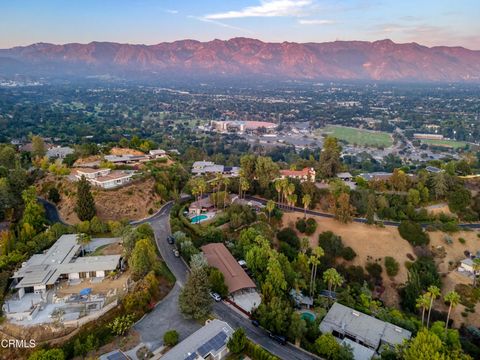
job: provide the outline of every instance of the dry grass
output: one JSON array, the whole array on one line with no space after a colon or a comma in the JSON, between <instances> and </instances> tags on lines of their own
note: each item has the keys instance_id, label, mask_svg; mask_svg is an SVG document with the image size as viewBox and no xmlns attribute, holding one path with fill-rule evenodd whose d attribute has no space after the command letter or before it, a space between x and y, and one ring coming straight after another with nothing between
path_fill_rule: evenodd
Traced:
<instances>
[{"instance_id":1,"label":"dry grass","mask_svg":"<svg viewBox=\"0 0 480 360\"><path fill-rule=\"evenodd\" d=\"M396 227L386 226L382 228L359 223L344 224L332 219L314 216L319 226L315 233L309 237L311 246L318 246L318 236L321 232L330 231L342 237L343 245L352 247L357 255L349 264L365 266L369 260L381 259L380 264L384 267L384 258L389 255L396 259L400 265L399 273L392 280L388 277L384 268L383 275L383 282L385 286L385 291L381 296L387 305L394 306L398 305L399 301L397 290L399 286L406 282L408 273L404 265L408 261L407 254L414 254L414 249L407 241L401 238ZM440 273L443 274L444 288L445 293L453 289L457 282L470 281L455 272L456 266L464 257L464 250L475 252L480 249L480 241L476 231L463 231L450 235L453 239L452 245L447 245L444 239L445 233L438 231L429 233L431 240L430 245L433 250L443 246L444 256L435 258ZM303 217L303 213L297 212L295 213L285 213L283 217L283 225L294 227L294 223L298 218ZM480 325L480 315L470 314L467 322ZM455 313L459 315L462 310L460 305ZM459 238L465 238L465 244L460 243ZM441 302L437 302L440 309L444 306Z\"/></svg>"},{"instance_id":2,"label":"dry grass","mask_svg":"<svg viewBox=\"0 0 480 360\"><path fill-rule=\"evenodd\" d=\"M97 216L102 220L137 220L147 217L149 209L154 210L158 208L161 199L154 190L154 181L152 177L147 179L134 182L124 187L113 190L105 190L97 188L92 188L92 193L96 202ZM57 206L63 220L71 224L77 224L79 220L74 211L76 199L76 187L74 183L65 178L60 178L49 175L38 184L39 189L48 188L47 184L55 185L59 190L61 194L61 201Z\"/></svg>"}]
</instances>

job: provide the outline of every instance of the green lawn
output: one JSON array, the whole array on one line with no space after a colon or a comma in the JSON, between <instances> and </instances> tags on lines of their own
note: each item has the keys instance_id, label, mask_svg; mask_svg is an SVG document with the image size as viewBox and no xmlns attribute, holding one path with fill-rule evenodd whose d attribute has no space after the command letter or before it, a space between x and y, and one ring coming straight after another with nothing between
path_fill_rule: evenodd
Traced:
<instances>
[{"instance_id":1,"label":"green lawn","mask_svg":"<svg viewBox=\"0 0 480 360\"><path fill-rule=\"evenodd\" d=\"M456 149L463 148L467 145L467 143L462 141L448 140L438 140L428 139L424 139L420 142L430 145L445 147Z\"/></svg>"},{"instance_id":2,"label":"green lawn","mask_svg":"<svg viewBox=\"0 0 480 360\"><path fill-rule=\"evenodd\" d=\"M348 143L363 146L385 147L385 148L393 145L393 140L391 134L385 132L373 131L359 129L347 127L339 126L328 126L322 130L321 128L321 133L328 134Z\"/></svg>"}]
</instances>

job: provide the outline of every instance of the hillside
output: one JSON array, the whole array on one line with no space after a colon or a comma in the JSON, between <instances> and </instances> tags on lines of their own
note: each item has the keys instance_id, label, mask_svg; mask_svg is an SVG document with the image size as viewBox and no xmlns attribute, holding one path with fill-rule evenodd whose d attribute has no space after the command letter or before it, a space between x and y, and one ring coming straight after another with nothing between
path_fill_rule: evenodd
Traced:
<instances>
[{"instance_id":1,"label":"hillside","mask_svg":"<svg viewBox=\"0 0 480 360\"><path fill-rule=\"evenodd\" d=\"M474 51L459 47L427 47L415 43L397 44L388 39L373 42L359 41L339 41L323 43L270 43L248 38L234 38L226 41L216 40L205 42L186 40L150 45L139 45L99 42L84 44L73 43L61 45L38 43L29 46L0 50L0 63L5 64L3 72L10 73L70 75L115 74L127 77L146 76L151 75L169 77L229 77L260 76L278 79L376 80L389 81L432 81L449 82L453 81L480 82L480 51Z\"/></svg>"}]
</instances>

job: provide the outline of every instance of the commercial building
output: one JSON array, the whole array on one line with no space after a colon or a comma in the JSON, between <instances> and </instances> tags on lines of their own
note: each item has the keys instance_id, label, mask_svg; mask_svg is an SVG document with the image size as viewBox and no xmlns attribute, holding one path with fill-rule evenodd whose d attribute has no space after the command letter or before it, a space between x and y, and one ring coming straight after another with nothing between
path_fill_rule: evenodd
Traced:
<instances>
[{"instance_id":1,"label":"commercial building","mask_svg":"<svg viewBox=\"0 0 480 360\"><path fill-rule=\"evenodd\" d=\"M417 133L415 133L414 136L415 139L435 140L440 140L444 139L444 136L439 134L418 133Z\"/></svg>"},{"instance_id":2,"label":"commercial building","mask_svg":"<svg viewBox=\"0 0 480 360\"><path fill-rule=\"evenodd\" d=\"M322 333L331 333L339 342L347 344L352 347L355 360L368 360L378 353L382 346L394 346L400 344L411 338L411 332L407 330L387 322L385 322L335 302L321 323L319 328Z\"/></svg>"},{"instance_id":3,"label":"commercial building","mask_svg":"<svg viewBox=\"0 0 480 360\"><path fill-rule=\"evenodd\" d=\"M92 279L101 280L111 271L115 270L119 267L121 256L117 255L79 257L82 246L78 243L77 234L62 235L44 254L35 254L16 271L12 277L14 280L15 288L19 290L20 299L26 293L42 293L52 288L57 281L64 279L70 282L75 282L84 279Z\"/></svg>"},{"instance_id":4,"label":"commercial building","mask_svg":"<svg viewBox=\"0 0 480 360\"><path fill-rule=\"evenodd\" d=\"M316 174L314 168L309 168L307 167L301 170L280 170L280 176L282 179L287 178L297 179L301 182L309 181L311 182L315 182L315 178Z\"/></svg>"},{"instance_id":5,"label":"commercial building","mask_svg":"<svg viewBox=\"0 0 480 360\"><path fill-rule=\"evenodd\" d=\"M237 132L241 133L248 132L256 132L260 131L267 132L271 132L275 130L278 125L274 123L261 121L212 121L212 126L216 131L223 132Z\"/></svg>"},{"instance_id":6,"label":"commercial building","mask_svg":"<svg viewBox=\"0 0 480 360\"><path fill-rule=\"evenodd\" d=\"M75 178L79 180L83 176L94 186L100 187L104 189L110 189L118 187L126 184L131 181L132 178L135 173L134 171L128 171L105 169L82 168L80 169L76 169Z\"/></svg>"},{"instance_id":7,"label":"commercial building","mask_svg":"<svg viewBox=\"0 0 480 360\"><path fill-rule=\"evenodd\" d=\"M163 360L221 360L226 358L229 353L227 346L228 341L233 334L233 330L228 323L215 319L213 320L208 320L204 326L182 341L160 358Z\"/></svg>"}]
</instances>

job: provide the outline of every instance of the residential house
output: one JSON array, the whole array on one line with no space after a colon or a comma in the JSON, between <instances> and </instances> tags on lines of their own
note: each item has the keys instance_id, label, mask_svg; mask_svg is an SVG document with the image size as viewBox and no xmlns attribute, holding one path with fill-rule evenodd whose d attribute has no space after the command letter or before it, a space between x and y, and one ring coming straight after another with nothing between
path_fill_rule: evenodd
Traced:
<instances>
[{"instance_id":1,"label":"residential house","mask_svg":"<svg viewBox=\"0 0 480 360\"><path fill-rule=\"evenodd\" d=\"M231 326L227 323L217 319L207 321L205 325L174 347L161 357L162 360L221 360L226 358L229 353L227 346L228 341L234 332Z\"/></svg>"},{"instance_id":2,"label":"residential house","mask_svg":"<svg viewBox=\"0 0 480 360\"><path fill-rule=\"evenodd\" d=\"M233 301L246 312L250 312L255 307L259 305L261 301L260 297L256 291L256 285L226 247L223 243L211 243L200 247L209 265L218 269L224 276L225 283Z\"/></svg>"},{"instance_id":3,"label":"residential house","mask_svg":"<svg viewBox=\"0 0 480 360\"><path fill-rule=\"evenodd\" d=\"M162 158L167 156L166 151L161 149L157 149L155 150L151 150L150 149L149 154L152 159L157 159Z\"/></svg>"},{"instance_id":4,"label":"residential house","mask_svg":"<svg viewBox=\"0 0 480 360\"><path fill-rule=\"evenodd\" d=\"M80 180L83 175L92 185L105 189L112 189L126 184L130 182L135 172L131 171L114 170L103 168L104 169L82 168L76 170L75 178Z\"/></svg>"},{"instance_id":5,"label":"residential house","mask_svg":"<svg viewBox=\"0 0 480 360\"><path fill-rule=\"evenodd\" d=\"M86 257L79 257L82 246L77 242L78 234L67 234L60 237L45 253L33 255L27 262L23 263L21 268L16 271L12 277L14 280L15 288L19 290L20 299L26 293L43 293L52 288L57 281L63 279L67 279L71 282L76 282L82 279L92 279L101 280L110 272L115 270L120 266L121 255L92 256Z\"/></svg>"},{"instance_id":6,"label":"residential house","mask_svg":"<svg viewBox=\"0 0 480 360\"><path fill-rule=\"evenodd\" d=\"M191 215L199 215L199 214L213 210L214 207L209 197L208 196L193 202L189 205L189 209L188 210Z\"/></svg>"},{"instance_id":7,"label":"residential house","mask_svg":"<svg viewBox=\"0 0 480 360\"><path fill-rule=\"evenodd\" d=\"M53 159L61 159L63 160L66 156L74 153L74 149L73 149L69 147L63 147L57 146L59 147L54 147L47 150L46 154L48 158Z\"/></svg>"},{"instance_id":8,"label":"residential house","mask_svg":"<svg viewBox=\"0 0 480 360\"><path fill-rule=\"evenodd\" d=\"M239 167L230 167L222 165L218 165L212 162L208 161L196 161L192 166L192 174L196 175L217 174L222 174L226 176L234 177L239 176Z\"/></svg>"},{"instance_id":9,"label":"residential house","mask_svg":"<svg viewBox=\"0 0 480 360\"><path fill-rule=\"evenodd\" d=\"M351 173L347 172L341 172L339 173L335 176L343 181L352 181L353 179L353 177Z\"/></svg>"},{"instance_id":10,"label":"residential house","mask_svg":"<svg viewBox=\"0 0 480 360\"><path fill-rule=\"evenodd\" d=\"M340 342L352 346L355 360L369 360L374 356L379 353L382 347L389 347L401 344L406 340L410 339L412 335L410 331L389 323L380 320L338 303L334 303L321 323L319 327L322 333L331 333Z\"/></svg>"},{"instance_id":11,"label":"residential house","mask_svg":"<svg viewBox=\"0 0 480 360\"><path fill-rule=\"evenodd\" d=\"M296 179L300 180L300 182L310 181L311 182L315 182L315 178L316 174L314 168L309 168L307 167L301 170L280 170L280 176L282 179L287 178Z\"/></svg>"}]
</instances>

